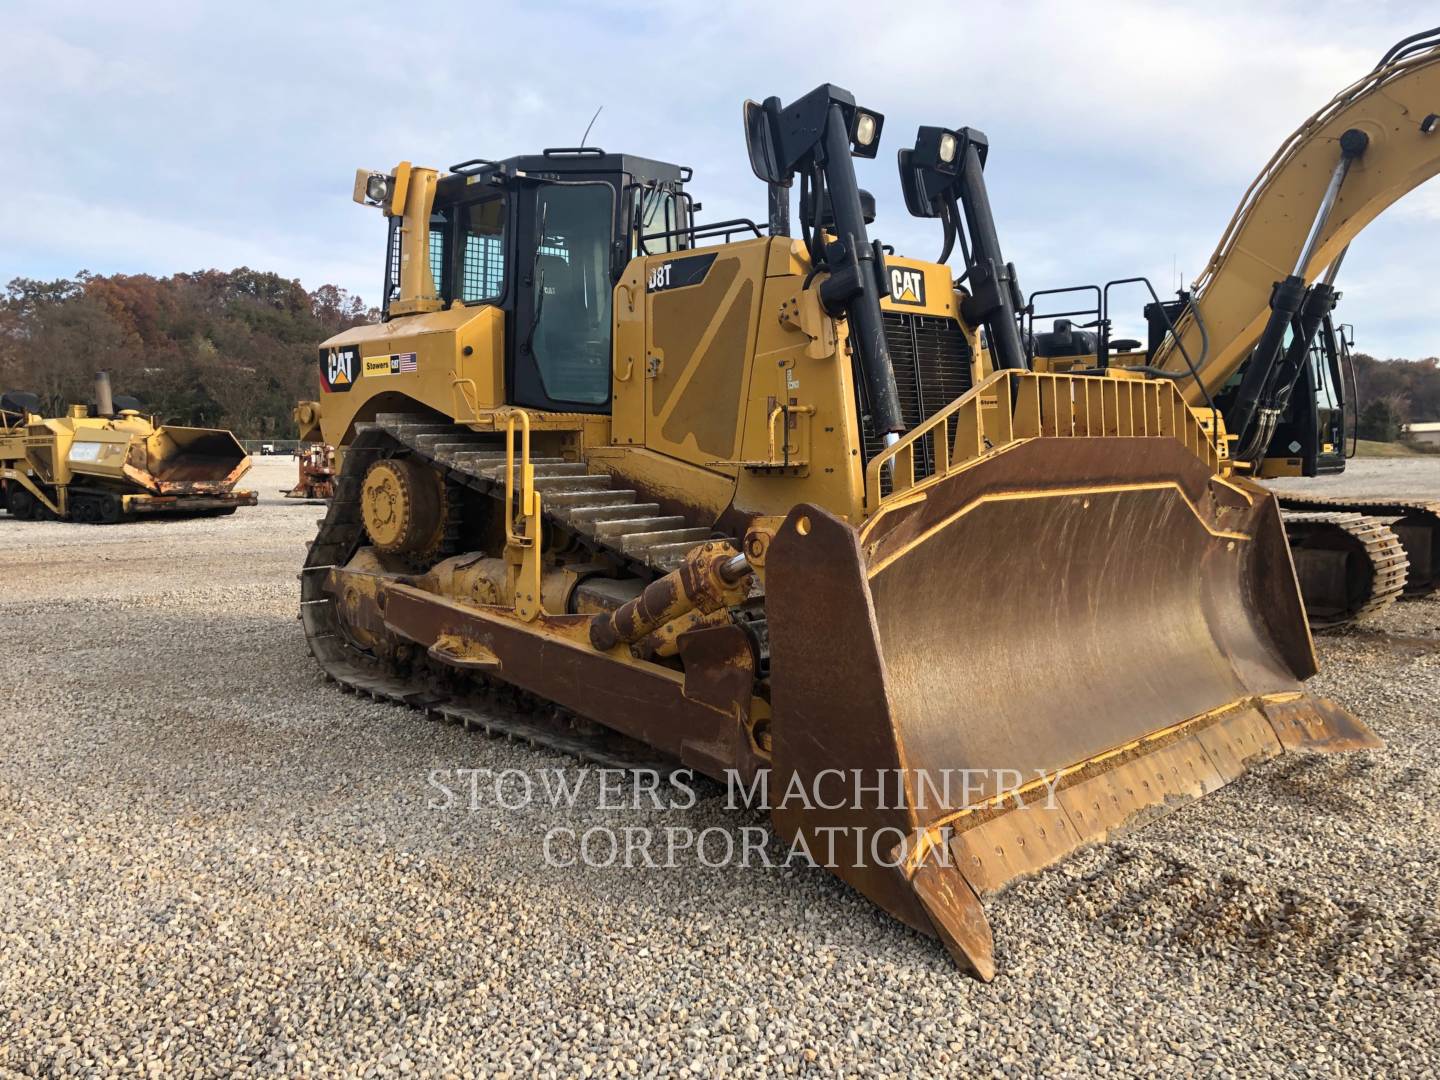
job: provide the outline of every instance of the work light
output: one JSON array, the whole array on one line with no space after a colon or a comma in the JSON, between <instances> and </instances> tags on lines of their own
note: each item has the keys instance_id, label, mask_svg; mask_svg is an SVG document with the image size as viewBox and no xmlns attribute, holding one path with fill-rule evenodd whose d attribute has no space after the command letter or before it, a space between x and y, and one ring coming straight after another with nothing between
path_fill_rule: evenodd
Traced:
<instances>
[{"instance_id":1,"label":"work light","mask_svg":"<svg viewBox=\"0 0 1440 1080\"><path fill-rule=\"evenodd\" d=\"M954 130L930 126L922 126L918 130L911 162L917 167L931 169L942 174L953 175L958 171L961 136Z\"/></svg>"},{"instance_id":2,"label":"work light","mask_svg":"<svg viewBox=\"0 0 1440 1080\"><path fill-rule=\"evenodd\" d=\"M873 158L878 150L880 133L884 118L880 114L856 108L851 125L850 139L856 156Z\"/></svg>"},{"instance_id":3,"label":"work light","mask_svg":"<svg viewBox=\"0 0 1440 1080\"><path fill-rule=\"evenodd\" d=\"M867 113L857 114L855 141L862 146L868 146L873 141L875 133L875 121L873 116Z\"/></svg>"},{"instance_id":4,"label":"work light","mask_svg":"<svg viewBox=\"0 0 1440 1080\"><path fill-rule=\"evenodd\" d=\"M371 201L377 204L384 204L390 192L390 178L384 174L372 173L366 183L366 197Z\"/></svg>"}]
</instances>

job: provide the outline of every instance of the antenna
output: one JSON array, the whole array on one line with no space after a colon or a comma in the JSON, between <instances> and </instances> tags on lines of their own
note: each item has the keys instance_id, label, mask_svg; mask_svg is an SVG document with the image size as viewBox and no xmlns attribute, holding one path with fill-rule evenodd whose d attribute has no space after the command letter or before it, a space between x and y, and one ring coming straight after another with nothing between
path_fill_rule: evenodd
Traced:
<instances>
[{"instance_id":1,"label":"antenna","mask_svg":"<svg viewBox=\"0 0 1440 1080\"><path fill-rule=\"evenodd\" d=\"M586 146L586 140L595 122L603 108L603 104L598 107L586 128L578 145L582 146Z\"/></svg>"}]
</instances>

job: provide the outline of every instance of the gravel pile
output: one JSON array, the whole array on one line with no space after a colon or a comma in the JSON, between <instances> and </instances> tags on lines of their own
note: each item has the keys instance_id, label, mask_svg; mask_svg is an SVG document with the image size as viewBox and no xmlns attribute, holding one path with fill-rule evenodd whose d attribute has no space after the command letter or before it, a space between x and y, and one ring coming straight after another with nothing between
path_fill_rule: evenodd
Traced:
<instances>
[{"instance_id":1,"label":"gravel pile","mask_svg":"<svg viewBox=\"0 0 1440 1080\"><path fill-rule=\"evenodd\" d=\"M0 709L0 1074L210 1074L666 1076L1198 1071L1237 1074L1423 1072L1440 1044L1440 917L1433 902L1440 877L1440 602L1398 604L1372 629L1322 637L1320 690L1359 712L1390 744L1383 753L1285 757L1143 831L1020 883L990 905L1002 975L986 987L960 974L937 944L904 928L820 871L797 868L570 869L545 865L540 845L550 825L743 826L759 820L726 810L713 789L688 810L598 810L593 785L572 809L437 809L431 770L579 768L569 760L473 735L326 686L307 656L296 619L296 570L320 509L277 500L294 471L289 458L259 462L250 479L265 501L228 519L104 528L0 520L0 640L7 685ZM1423 462L1409 493L1440 495L1440 463Z\"/></svg>"}]
</instances>

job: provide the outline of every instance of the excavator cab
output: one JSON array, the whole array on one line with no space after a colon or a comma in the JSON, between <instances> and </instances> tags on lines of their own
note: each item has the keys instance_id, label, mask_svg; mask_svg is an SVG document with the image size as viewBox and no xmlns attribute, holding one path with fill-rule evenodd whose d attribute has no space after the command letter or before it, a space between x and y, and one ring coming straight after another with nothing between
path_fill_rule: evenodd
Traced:
<instances>
[{"instance_id":1,"label":"excavator cab","mask_svg":"<svg viewBox=\"0 0 1440 1080\"><path fill-rule=\"evenodd\" d=\"M1353 424L1353 410L1346 394L1347 371L1351 362L1343 328L1336 327L1331 316L1327 315L1309 345L1306 362L1300 366L1285 412L1276 427L1260 470L1262 477L1313 476L1343 472L1348 458L1354 453L1347 443L1347 428Z\"/></svg>"}]
</instances>

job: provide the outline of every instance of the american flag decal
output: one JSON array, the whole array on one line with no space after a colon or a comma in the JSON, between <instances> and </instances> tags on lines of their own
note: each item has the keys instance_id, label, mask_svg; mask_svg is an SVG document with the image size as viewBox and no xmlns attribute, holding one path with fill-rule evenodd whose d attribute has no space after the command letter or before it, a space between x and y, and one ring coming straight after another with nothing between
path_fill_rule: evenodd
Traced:
<instances>
[{"instance_id":1,"label":"american flag decal","mask_svg":"<svg viewBox=\"0 0 1440 1080\"><path fill-rule=\"evenodd\" d=\"M417 371L417 354L413 352L399 354L399 373L412 373Z\"/></svg>"}]
</instances>

